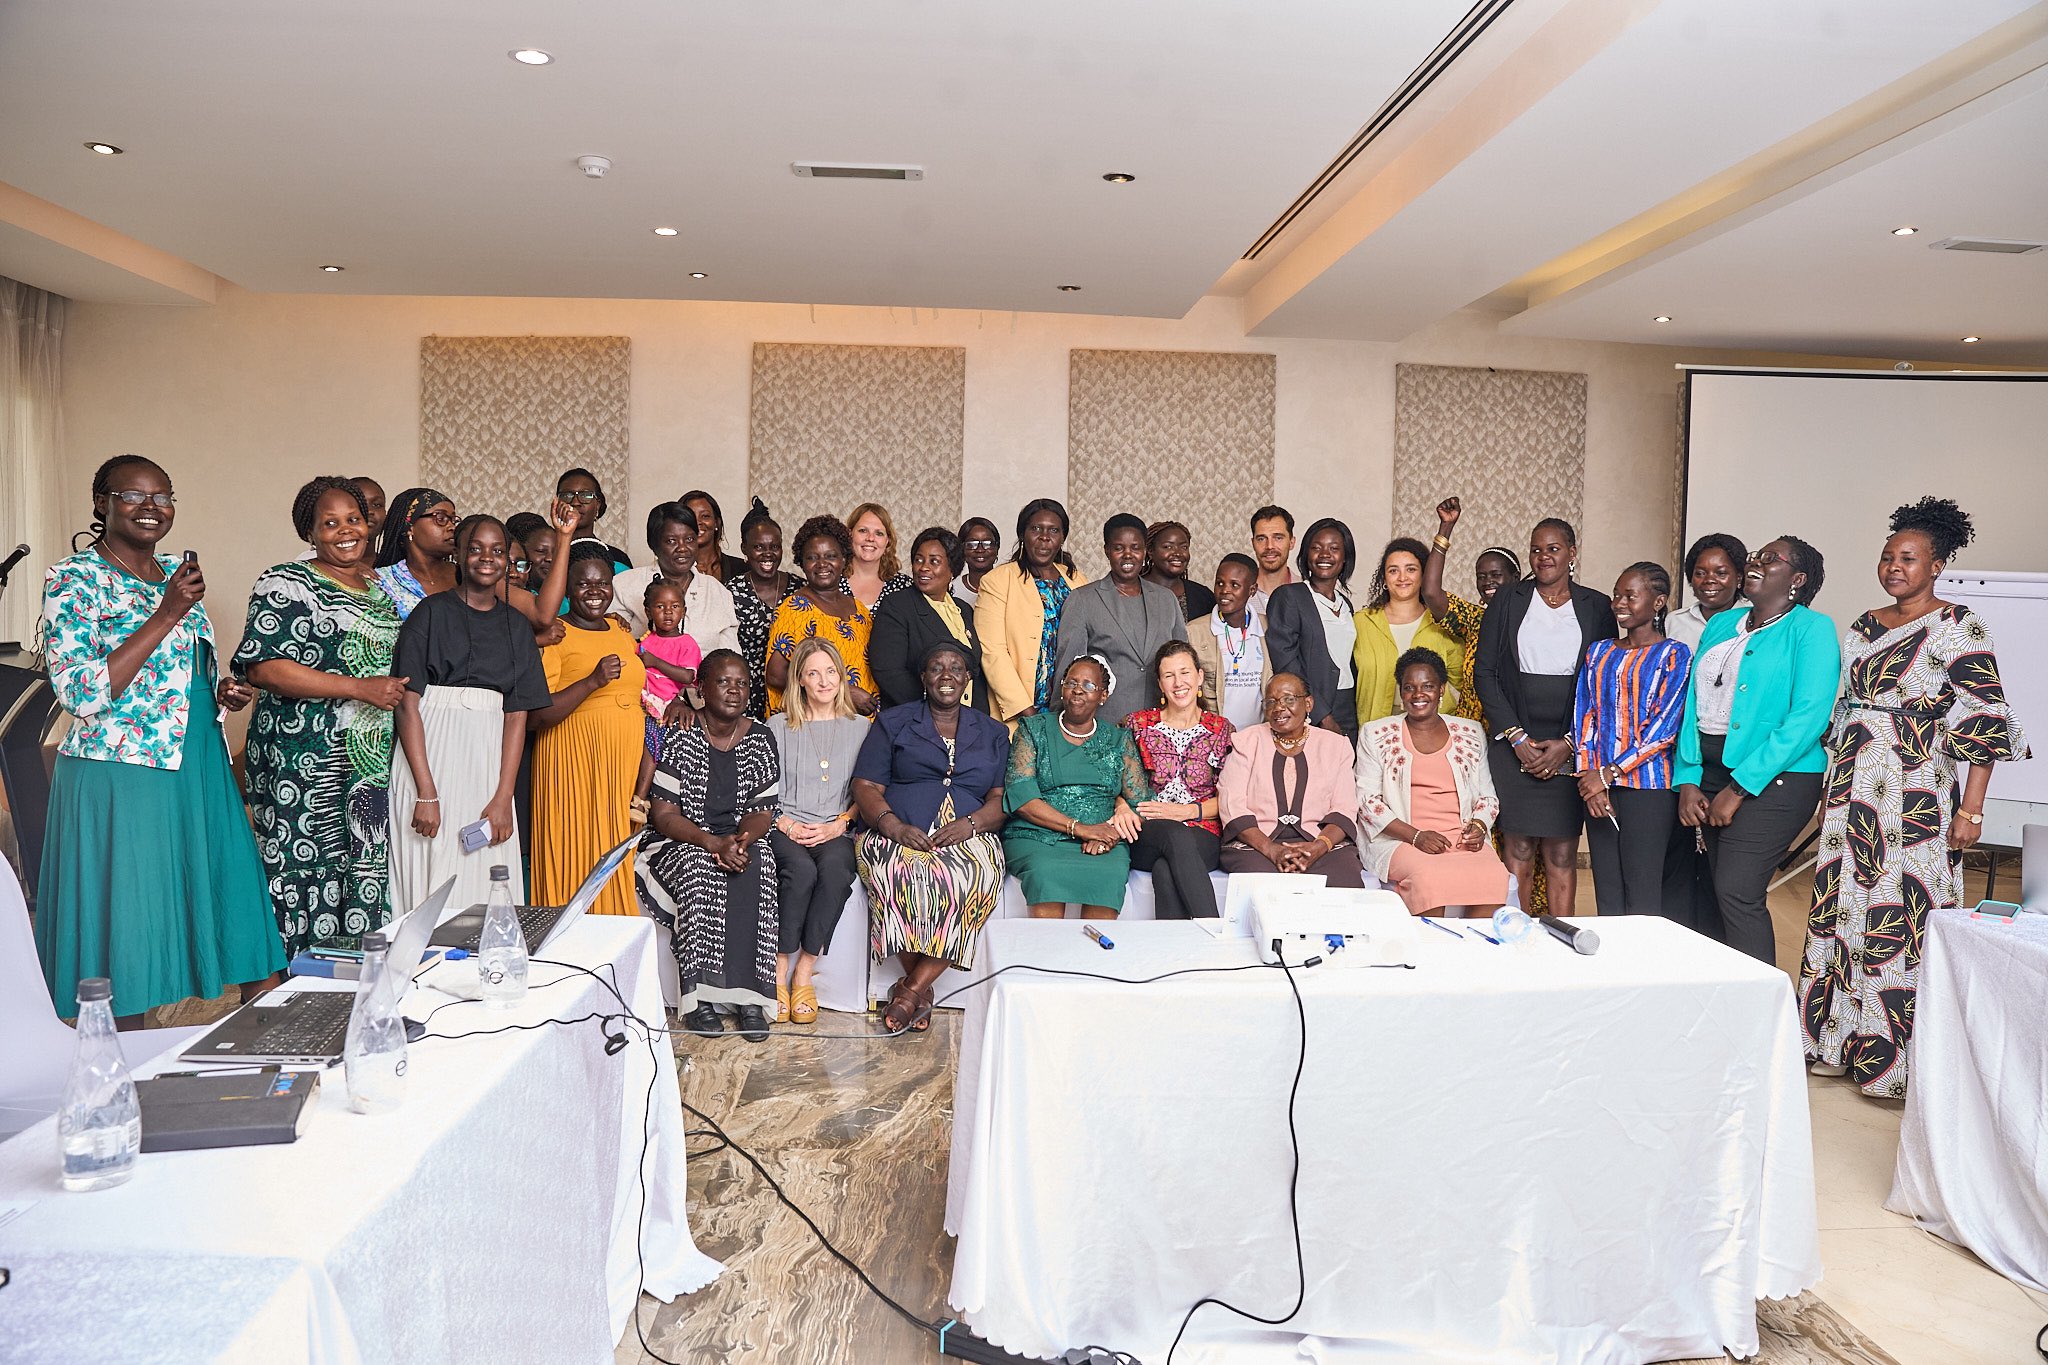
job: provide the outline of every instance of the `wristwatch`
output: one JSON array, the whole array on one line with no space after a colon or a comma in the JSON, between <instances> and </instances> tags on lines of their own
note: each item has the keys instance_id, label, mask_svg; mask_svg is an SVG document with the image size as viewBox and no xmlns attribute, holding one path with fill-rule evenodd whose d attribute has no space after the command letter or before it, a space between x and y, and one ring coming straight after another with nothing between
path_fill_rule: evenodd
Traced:
<instances>
[{"instance_id":1,"label":"wristwatch","mask_svg":"<svg viewBox=\"0 0 2048 1365\"><path fill-rule=\"evenodd\" d=\"M1956 813L1957 817L1975 826L1981 827L1985 820L1981 813L1968 811L1958 808Z\"/></svg>"}]
</instances>

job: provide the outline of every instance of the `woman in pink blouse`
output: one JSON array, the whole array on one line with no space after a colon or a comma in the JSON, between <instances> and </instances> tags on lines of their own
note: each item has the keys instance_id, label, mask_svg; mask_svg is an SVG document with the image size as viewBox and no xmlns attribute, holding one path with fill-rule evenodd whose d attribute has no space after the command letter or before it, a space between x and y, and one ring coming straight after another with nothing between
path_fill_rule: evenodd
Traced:
<instances>
[{"instance_id":1,"label":"woman in pink blouse","mask_svg":"<svg viewBox=\"0 0 2048 1365\"><path fill-rule=\"evenodd\" d=\"M1230 873L1307 873L1323 875L1329 887L1362 888L1362 868L1357 847L1357 800L1350 742L1337 731L1308 725L1313 701L1308 685L1296 674L1281 672L1274 675L1265 693L1265 723L1238 730L1217 786L1223 827L1222 867Z\"/></svg>"},{"instance_id":2,"label":"woman in pink blouse","mask_svg":"<svg viewBox=\"0 0 2048 1365\"><path fill-rule=\"evenodd\" d=\"M1152 873L1158 919L1214 918L1218 913L1210 873L1218 868L1221 847L1217 782L1231 745L1232 725L1220 716L1200 709L1203 673L1192 645L1177 639L1159 648L1152 667L1164 705L1135 712L1126 720L1158 798L1138 803L1137 812L1144 823L1132 850L1132 867Z\"/></svg>"}]
</instances>

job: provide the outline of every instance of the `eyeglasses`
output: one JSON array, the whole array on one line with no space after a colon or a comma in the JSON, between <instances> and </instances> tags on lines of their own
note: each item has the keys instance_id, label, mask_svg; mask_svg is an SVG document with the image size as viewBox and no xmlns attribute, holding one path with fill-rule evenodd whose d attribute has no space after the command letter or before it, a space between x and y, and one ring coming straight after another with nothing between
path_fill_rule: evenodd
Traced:
<instances>
[{"instance_id":1,"label":"eyeglasses","mask_svg":"<svg viewBox=\"0 0 2048 1365\"><path fill-rule=\"evenodd\" d=\"M998 543L995 539L970 539L963 542L963 546L968 549L992 549L997 547Z\"/></svg>"},{"instance_id":2,"label":"eyeglasses","mask_svg":"<svg viewBox=\"0 0 2048 1365\"><path fill-rule=\"evenodd\" d=\"M442 527L454 527L460 520L456 513L443 509L438 509L421 515L416 520L431 521Z\"/></svg>"},{"instance_id":3,"label":"eyeglasses","mask_svg":"<svg viewBox=\"0 0 2048 1365\"><path fill-rule=\"evenodd\" d=\"M1286 694L1281 694L1265 700L1264 705L1266 710L1293 709L1306 705L1309 699L1305 696Z\"/></svg>"},{"instance_id":4,"label":"eyeglasses","mask_svg":"<svg viewBox=\"0 0 2048 1365\"><path fill-rule=\"evenodd\" d=\"M1779 563L1786 563L1790 562L1787 558L1767 550L1758 550L1747 557L1747 563L1764 567Z\"/></svg>"},{"instance_id":5,"label":"eyeglasses","mask_svg":"<svg viewBox=\"0 0 2048 1365\"><path fill-rule=\"evenodd\" d=\"M175 496L170 492L157 492L153 493L134 489L111 491L108 496L129 507L137 507L153 503L157 508L170 509L175 505Z\"/></svg>"},{"instance_id":6,"label":"eyeglasses","mask_svg":"<svg viewBox=\"0 0 2048 1365\"><path fill-rule=\"evenodd\" d=\"M1102 685L1089 680L1070 678L1063 681L1062 685L1063 689L1091 695L1106 690Z\"/></svg>"},{"instance_id":7,"label":"eyeglasses","mask_svg":"<svg viewBox=\"0 0 2048 1365\"><path fill-rule=\"evenodd\" d=\"M511 567L522 574L530 570L530 561L523 558L511 560Z\"/></svg>"},{"instance_id":8,"label":"eyeglasses","mask_svg":"<svg viewBox=\"0 0 2048 1365\"><path fill-rule=\"evenodd\" d=\"M573 491L558 493L558 498L562 501L577 504L586 504L598 501L602 494L594 490L577 490Z\"/></svg>"}]
</instances>

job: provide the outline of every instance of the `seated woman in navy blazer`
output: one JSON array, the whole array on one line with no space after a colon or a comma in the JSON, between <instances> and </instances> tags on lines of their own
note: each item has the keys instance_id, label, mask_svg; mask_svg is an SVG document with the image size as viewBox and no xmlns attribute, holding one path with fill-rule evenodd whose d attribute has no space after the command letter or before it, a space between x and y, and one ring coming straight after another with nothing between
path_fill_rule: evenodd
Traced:
<instances>
[{"instance_id":1,"label":"seated woman in navy blazer","mask_svg":"<svg viewBox=\"0 0 2048 1365\"><path fill-rule=\"evenodd\" d=\"M908 564L913 591L887 594L874 609L874 623L868 646L868 664L884 708L921 701L925 694L920 671L927 652L935 645L949 641L960 646L969 668L969 687L961 703L986 714L992 709L983 666L980 638L974 624L974 607L954 594L951 587L965 565L964 550L955 534L939 526L922 530L912 542Z\"/></svg>"},{"instance_id":2,"label":"seated woman in navy blazer","mask_svg":"<svg viewBox=\"0 0 2048 1365\"><path fill-rule=\"evenodd\" d=\"M949 638L928 650L921 671L924 700L885 709L874 722L854 768L853 798L865 830L855 845L858 871L869 902L873 957L896 956L906 975L892 988L883 1023L893 1032L928 1029L933 984L949 965L971 966L977 932L996 907L1006 871L999 831L1004 822L1003 785L1010 755L1007 727L961 702L970 676L966 649Z\"/></svg>"}]
</instances>

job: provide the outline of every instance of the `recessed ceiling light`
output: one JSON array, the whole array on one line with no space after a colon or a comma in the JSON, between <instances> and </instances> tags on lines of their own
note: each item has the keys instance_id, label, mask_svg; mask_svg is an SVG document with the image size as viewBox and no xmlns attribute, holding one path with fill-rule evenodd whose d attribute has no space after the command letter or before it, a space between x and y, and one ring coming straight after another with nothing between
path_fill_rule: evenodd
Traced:
<instances>
[{"instance_id":1,"label":"recessed ceiling light","mask_svg":"<svg viewBox=\"0 0 2048 1365\"><path fill-rule=\"evenodd\" d=\"M323 273L340 273L346 268L336 264L328 264L318 267Z\"/></svg>"},{"instance_id":2,"label":"recessed ceiling light","mask_svg":"<svg viewBox=\"0 0 2048 1365\"><path fill-rule=\"evenodd\" d=\"M1079 292L1082 287L1077 285L1068 284L1064 284L1056 287L1061 292Z\"/></svg>"},{"instance_id":3,"label":"recessed ceiling light","mask_svg":"<svg viewBox=\"0 0 2048 1365\"><path fill-rule=\"evenodd\" d=\"M677 235L679 230L671 226L659 226L652 229L654 235L662 237L673 237Z\"/></svg>"},{"instance_id":4,"label":"recessed ceiling light","mask_svg":"<svg viewBox=\"0 0 2048 1365\"><path fill-rule=\"evenodd\" d=\"M1981 339L1977 336L1972 335L1970 336L1965 336L1960 339L1962 343L1969 344L1978 343Z\"/></svg>"},{"instance_id":5,"label":"recessed ceiling light","mask_svg":"<svg viewBox=\"0 0 2048 1365\"><path fill-rule=\"evenodd\" d=\"M108 143L95 141L88 141L83 145L90 150L98 154L109 156L121 155L124 149Z\"/></svg>"},{"instance_id":6,"label":"recessed ceiling light","mask_svg":"<svg viewBox=\"0 0 2048 1365\"><path fill-rule=\"evenodd\" d=\"M707 272L697 271L693 271L688 273L690 278L699 280L708 278Z\"/></svg>"},{"instance_id":7,"label":"recessed ceiling light","mask_svg":"<svg viewBox=\"0 0 2048 1365\"><path fill-rule=\"evenodd\" d=\"M1653 323L1664 324L1668 324L1674 320L1670 315L1658 315L1653 318Z\"/></svg>"},{"instance_id":8,"label":"recessed ceiling light","mask_svg":"<svg viewBox=\"0 0 2048 1365\"><path fill-rule=\"evenodd\" d=\"M554 59L550 53L536 48L523 48L511 51L508 55L518 63L533 66L541 66L551 63Z\"/></svg>"},{"instance_id":9,"label":"recessed ceiling light","mask_svg":"<svg viewBox=\"0 0 2048 1365\"><path fill-rule=\"evenodd\" d=\"M1137 177L1131 173L1116 172L1114 173L1105 173L1102 178L1106 181L1113 184L1126 184L1134 182Z\"/></svg>"},{"instance_id":10,"label":"recessed ceiling light","mask_svg":"<svg viewBox=\"0 0 2048 1365\"><path fill-rule=\"evenodd\" d=\"M1914 235L1917 231L1917 227L1907 226L1901 226L1891 230L1891 235L1898 236L1909 236Z\"/></svg>"}]
</instances>

